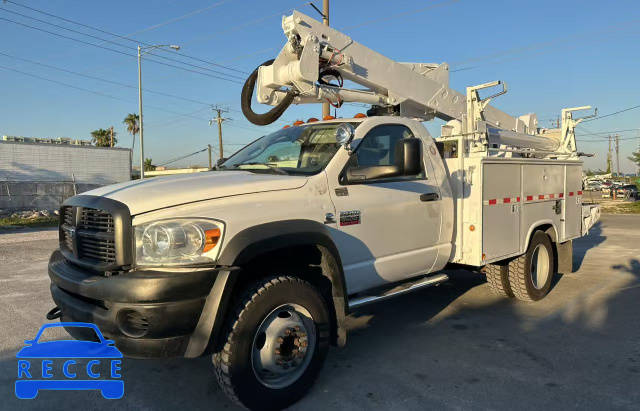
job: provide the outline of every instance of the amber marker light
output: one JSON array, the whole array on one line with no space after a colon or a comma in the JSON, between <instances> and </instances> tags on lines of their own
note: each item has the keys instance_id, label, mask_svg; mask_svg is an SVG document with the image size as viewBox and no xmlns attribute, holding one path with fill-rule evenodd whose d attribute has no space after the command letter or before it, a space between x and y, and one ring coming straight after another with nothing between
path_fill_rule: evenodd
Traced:
<instances>
[{"instance_id":1,"label":"amber marker light","mask_svg":"<svg viewBox=\"0 0 640 411\"><path fill-rule=\"evenodd\" d=\"M203 249L203 252L207 252L211 250L218 244L220 237L221 232L219 228L215 228L215 229L206 230L205 233L205 245Z\"/></svg>"}]
</instances>

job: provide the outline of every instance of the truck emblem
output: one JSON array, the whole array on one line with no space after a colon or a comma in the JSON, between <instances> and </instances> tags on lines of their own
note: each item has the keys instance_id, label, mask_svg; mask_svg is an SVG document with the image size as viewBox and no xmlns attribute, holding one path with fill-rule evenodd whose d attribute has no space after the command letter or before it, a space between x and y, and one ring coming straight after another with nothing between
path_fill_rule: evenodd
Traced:
<instances>
[{"instance_id":1,"label":"truck emblem","mask_svg":"<svg viewBox=\"0 0 640 411\"><path fill-rule=\"evenodd\" d=\"M349 211L340 211L340 226L356 225L361 223L361 214L360 210L353 210Z\"/></svg>"},{"instance_id":2,"label":"truck emblem","mask_svg":"<svg viewBox=\"0 0 640 411\"><path fill-rule=\"evenodd\" d=\"M71 239L74 239L76 235L76 228L74 227L70 227L69 231L69 235Z\"/></svg>"}]
</instances>

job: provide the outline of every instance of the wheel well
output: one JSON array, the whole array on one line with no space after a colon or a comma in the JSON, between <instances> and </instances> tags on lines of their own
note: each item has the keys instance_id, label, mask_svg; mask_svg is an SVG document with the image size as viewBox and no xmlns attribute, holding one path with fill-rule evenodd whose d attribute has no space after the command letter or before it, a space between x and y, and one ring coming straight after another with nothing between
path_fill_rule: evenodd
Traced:
<instances>
[{"instance_id":1,"label":"wheel well","mask_svg":"<svg viewBox=\"0 0 640 411\"><path fill-rule=\"evenodd\" d=\"M332 318L331 340L334 345L344 345L346 334L343 325L346 314L346 292L342 275L342 271L336 259L328 249L322 246L311 244L272 250L255 256L241 266L241 272L233 289L232 301L236 300L251 282L269 275L287 275L303 279L313 285L325 299Z\"/></svg>"}]
</instances>

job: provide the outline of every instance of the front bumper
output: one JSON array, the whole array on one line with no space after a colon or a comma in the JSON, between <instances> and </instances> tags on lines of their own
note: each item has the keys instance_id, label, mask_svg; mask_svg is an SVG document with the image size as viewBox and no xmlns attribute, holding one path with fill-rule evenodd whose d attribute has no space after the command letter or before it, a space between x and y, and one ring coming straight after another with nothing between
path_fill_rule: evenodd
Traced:
<instances>
[{"instance_id":1,"label":"front bumper","mask_svg":"<svg viewBox=\"0 0 640 411\"><path fill-rule=\"evenodd\" d=\"M184 355L194 334L201 338L204 331L208 340L212 329L196 331L207 300L218 296L210 296L219 271L215 269L186 273L178 273L155 271L135 271L107 277L76 266L65 259L58 250L51 257L48 267L49 275L52 281L51 292L54 301L61 311L61 321L86 322L96 324L106 338L114 340L117 348L127 357L140 358L170 358ZM85 340L88 336L76 335L78 327L70 327L73 337Z\"/></svg>"}]
</instances>

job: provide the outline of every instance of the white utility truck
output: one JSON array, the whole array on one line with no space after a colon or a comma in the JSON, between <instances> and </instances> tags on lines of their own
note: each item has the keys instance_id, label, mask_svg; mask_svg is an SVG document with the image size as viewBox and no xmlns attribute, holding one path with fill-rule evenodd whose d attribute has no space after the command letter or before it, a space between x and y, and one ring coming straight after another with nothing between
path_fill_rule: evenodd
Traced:
<instances>
[{"instance_id":1,"label":"white utility truck","mask_svg":"<svg viewBox=\"0 0 640 411\"><path fill-rule=\"evenodd\" d=\"M55 306L47 318L94 323L127 356L142 358L197 357L212 353L215 372L222 389L239 404L251 409L280 409L297 401L313 385L331 345L346 343L345 318L356 306L448 281L444 270L450 263L486 273L489 284L496 294L526 301L538 301L549 292L554 273L572 270L572 240L586 234L600 214L597 206L582 204L582 166L576 146L572 111L589 107L562 110L562 129L557 134L540 133L534 113L514 118L488 105L489 98L480 98L479 90L504 83L497 82L468 88L465 96L448 87L448 65L396 63L307 16L298 12L282 19L287 42L277 58L260 66L248 79L242 91L243 112L254 124L271 124L292 104L331 102L336 107L347 101L371 104L368 116L306 121L257 139L207 173L150 179L105 187L68 199L60 209L60 249L53 254L48 267ZM433 139L421 122L436 118L445 119L441 137ZM276 106L262 115L250 109L255 88L258 101ZM344 80L367 87L363 90L345 88Z\"/></svg>"}]
</instances>

